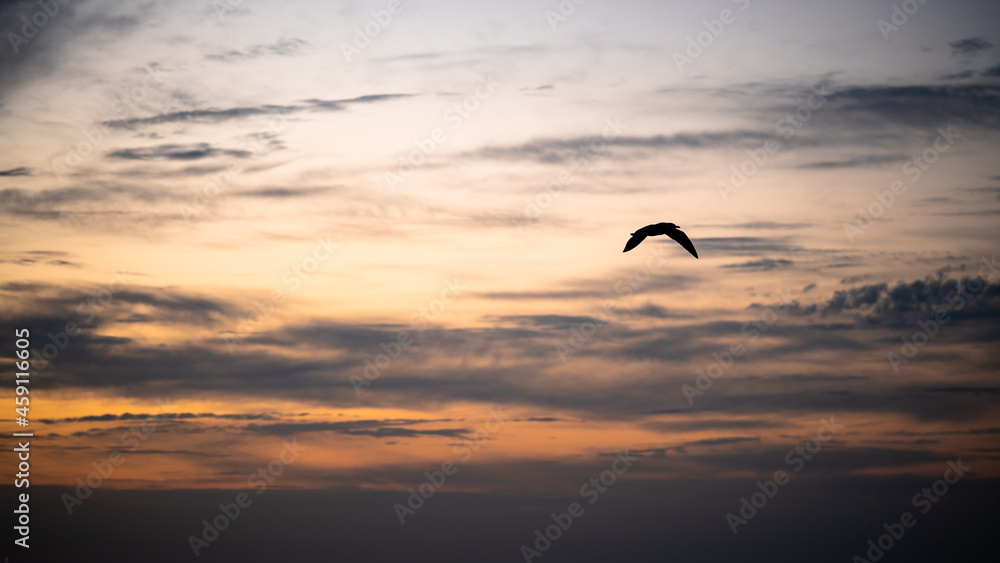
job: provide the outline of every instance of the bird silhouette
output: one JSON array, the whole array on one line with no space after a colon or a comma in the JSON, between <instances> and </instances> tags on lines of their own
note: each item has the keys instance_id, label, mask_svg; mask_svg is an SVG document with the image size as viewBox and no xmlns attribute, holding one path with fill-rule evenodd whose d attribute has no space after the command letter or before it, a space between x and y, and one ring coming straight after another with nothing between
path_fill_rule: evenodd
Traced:
<instances>
[{"instance_id":1,"label":"bird silhouette","mask_svg":"<svg viewBox=\"0 0 1000 563\"><path fill-rule=\"evenodd\" d=\"M666 235L677 242L697 259L698 255L696 250L693 244L686 234L680 230L678 226L672 223L659 223L646 226L634 232L624 248L623 252L627 252L637 246L649 236Z\"/></svg>"}]
</instances>

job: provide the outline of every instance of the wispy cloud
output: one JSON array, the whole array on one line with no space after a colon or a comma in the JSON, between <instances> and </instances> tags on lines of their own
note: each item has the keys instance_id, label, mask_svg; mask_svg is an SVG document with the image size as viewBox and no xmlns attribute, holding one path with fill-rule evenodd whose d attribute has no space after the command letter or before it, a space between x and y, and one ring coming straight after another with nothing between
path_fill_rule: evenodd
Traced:
<instances>
[{"instance_id":1,"label":"wispy cloud","mask_svg":"<svg viewBox=\"0 0 1000 563\"><path fill-rule=\"evenodd\" d=\"M966 55L977 54L982 51L993 47L992 43L982 38L974 37L960 40L949 43L953 55Z\"/></svg>"},{"instance_id":2,"label":"wispy cloud","mask_svg":"<svg viewBox=\"0 0 1000 563\"><path fill-rule=\"evenodd\" d=\"M213 147L207 143L197 143L188 145L166 144L151 147L124 149L115 150L107 154L108 158L127 160L195 160L219 156L225 156L239 158L246 158L254 154L249 151L241 150L221 149Z\"/></svg>"},{"instance_id":3,"label":"wispy cloud","mask_svg":"<svg viewBox=\"0 0 1000 563\"><path fill-rule=\"evenodd\" d=\"M308 99L305 104L287 105L266 105L237 107L222 109L198 109L169 112L147 117L105 121L103 125L119 128L130 128L176 122L214 123L260 115L284 115L312 110L335 111L344 111L351 104L379 102L399 99L414 96L411 94L378 94L338 100Z\"/></svg>"},{"instance_id":4,"label":"wispy cloud","mask_svg":"<svg viewBox=\"0 0 1000 563\"><path fill-rule=\"evenodd\" d=\"M288 56L298 54L306 42L300 39L292 38L282 38L275 42L267 44L258 44L242 50L233 50L223 53L215 53L206 55L206 59L217 61L230 63L255 59L264 56Z\"/></svg>"}]
</instances>

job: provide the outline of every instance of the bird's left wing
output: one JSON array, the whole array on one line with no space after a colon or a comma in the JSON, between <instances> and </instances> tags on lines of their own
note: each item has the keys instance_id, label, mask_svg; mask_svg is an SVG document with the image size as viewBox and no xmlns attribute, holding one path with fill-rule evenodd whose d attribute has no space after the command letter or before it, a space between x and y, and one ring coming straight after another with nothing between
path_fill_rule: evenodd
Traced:
<instances>
[{"instance_id":1,"label":"bird's left wing","mask_svg":"<svg viewBox=\"0 0 1000 563\"><path fill-rule=\"evenodd\" d=\"M640 234L637 232L632 235L632 236L627 243L623 251L623 252L627 252L632 249L639 245L647 236Z\"/></svg>"}]
</instances>

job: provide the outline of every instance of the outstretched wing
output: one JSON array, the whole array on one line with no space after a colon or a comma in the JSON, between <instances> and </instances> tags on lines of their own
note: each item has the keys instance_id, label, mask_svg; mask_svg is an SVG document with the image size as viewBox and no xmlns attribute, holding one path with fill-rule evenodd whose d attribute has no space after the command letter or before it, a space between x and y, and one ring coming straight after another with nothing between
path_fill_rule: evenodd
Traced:
<instances>
[{"instance_id":1,"label":"outstretched wing","mask_svg":"<svg viewBox=\"0 0 1000 563\"><path fill-rule=\"evenodd\" d=\"M639 245L647 236L637 233L633 234L627 243L623 251L623 252L627 252L632 249Z\"/></svg>"},{"instance_id":2,"label":"outstretched wing","mask_svg":"<svg viewBox=\"0 0 1000 563\"><path fill-rule=\"evenodd\" d=\"M685 233L678 229L673 229L666 233L668 236L677 242L688 251L696 258L698 258L697 252L692 242Z\"/></svg>"}]
</instances>

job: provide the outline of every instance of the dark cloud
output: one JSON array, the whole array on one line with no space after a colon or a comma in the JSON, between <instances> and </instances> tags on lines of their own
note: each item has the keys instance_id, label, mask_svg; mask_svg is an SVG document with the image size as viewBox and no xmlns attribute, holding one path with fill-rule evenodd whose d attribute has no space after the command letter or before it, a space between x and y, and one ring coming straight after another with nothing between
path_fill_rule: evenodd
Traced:
<instances>
[{"instance_id":1,"label":"dark cloud","mask_svg":"<svg viewBox=\"0 0 1000 563\"><path fill-rule=\"evenodd\" d=\"M412 94L378 94L340 100L323 100L315 99L305 100L306 105L270 105L250 106L221 109L201 109L169 112L149 117L106 121L102 125L131 129L136 127L178 122L216 123L224 121L262 115L286 115L311 110L338 111L345 110L350 104L370 103L393 100L412 96Z\"/></svg>"},{"instance_id":2,"label":"dark cloud","mask_svg":"<svg viewBox=\"0 0 1000 563\"><path fill-rule=\"evenodd\" d=\"M211 458L225 458L232 457L228 454L219 454L200 451L182 450L167 450L145 449L139 449L135 451L129 451L127 455L157 455L180 456L188 457Z\"/></svg>"},{"instance_id":3,"label":"dark cloud","mask_svg":"<svg viewBox=\"0 0 1000 563\"><path fill-rule=\"evenodd\" d=\"M960 71L961 72L946 75L941 78L944 80L962 80L971 78L976 75L975 71L970 70Z\"/></svg>"},{"instance_id":4,"label":"dark cloud","mask_svg":"<svg viewBox=\"0 0 1000 563\"><path fill-rule=\"evenodd\" d=\"M328 193L335 190L335 188L322 187L304 188L295 188L274 187L270 188L262 188L238 191L232 193L233 196L251 198L280 199L288 199L302 197L308 197Z\"/></svg>"},{"instance_id":5,"label":"dark cloud","mask_svg":"<svg viewBox=\"0 0 1000 563\"><path fill-rule=\"evenodd\" d=\"M807 252L807 249L790 243L788 238L782 237L704 237L696 239L697 246L703 254L728 255L742 256L747 255L758 255L770 253L785 253L789 254Z\"/></svg>"},{"instance_id":6,"label":"dark cloud","mask_svg":"<svg viewBox=\"0 0 1000 563\"><path fill-rule=\"evenodd\" d=\"M472 430L462 428L458 429L451 428L441 429L421 429L403 428L403 426L440 422L451 422L451 419L428 420L406 419L390 419L386 420L363 420L339 422L308 422L267 424L263 425L251 424L246 426L245 430L256 433L283 436L312 432L332 432L348 435L365 436L378 438L393 437L408 437L431 436L459 438L465 438Z\"/></svg>"},{"instance_id":7,"label":"dark cloud","mask_svg":"<svg viewBox=\"0 0 1000 563\"><path fill-rule=\"evenodd\" d=\"M70 319L86 326L47 368L44 383L51 389L102 389L137 396L212 396L216 394L277 397L331 406L350 405L391 408L418 403L429 409L455 402L486 402L526 406L546 412L572 412L588 418L632 418L677 407L687 412L734 414L749 419L804 412L895 412L922 419L973 420L989 408L990 386L970 378L958 385L978 392L941 392L942 383L914 387L872 385L870 378L889 370L884 354L899 347L898 335L914 331L913 321L929 318L928 309L947 301L950 289L959 287L960 280L923 280L893 285L877 284L844 290L810 305L790 304L755 344L743 331L750 320L762 318L759 309L735 312L735 320L680 318L652 303L627 307L597 328L563 365L555 347L571 342L571 329L590 319L588 308L575 315L500 315L488 326L418 329L402 324L308 322L245 335L235 355L228 351L227 338L248 312L213 296L135 286L119 292L90 324L83 323L75 308L99 287L67 292L54 286L8 283L0 287L29 310L46 311L46 315L14 314L0 315L0 328L28 326L43 333L58 330ZM953 321L917 359L930 365L955 355L950 341L987 341L999 332L1000 290L990 284L953 315ZM111 322L131 322L138 313L142 322L186 324L216 330L216 337L164 347L101 335ZM749 350L737 362L738 375L728 373L690 409L680 389L738 340ZM396 342L401 331L409 331L412 341L359 398L348 376L362 373L386 343ZM374 423L364 427L299 422L261 428L260 432L347 431L373 436L419 435L408 431L378 430L400 426ZM860 362L852 374L833 374L822 361L813 373L781 372L791 362L816 363L816 358L840 351L848 352ZM575 373L580 369L628 379L628 385L599 386ZM463 429L450 426L437 434L455 435Z\"/></svg>"},{"instance_id":8,"label":"dark cloud","mask_svg":"<svg viewBox=\"0 0 1000 563\"><path fill-rule=\"evenodd\" d=\"M224 156L240 158L246 158L252 155L251 151L241 150L228 150L215 148L207 143L196 143L188 145L166 144L150 147L126 149L120 149L107 153L108 158L128 160L195 160L219 156Z\"/></svg>"},{"instance_id":9,"label":"dark cloud","mask_svg":"<svg viewBox=\"0 0 1000 563\"><path fill-rule=\"evenodd\" d=\"M23 265L27 266L38 264L45 264L57 266L80 267L77 263L62 259L62 257L68 257L69 253L58 251L28 251L21 253L12 253L10 258L0 258L0 263L5 263Z\"/></svg>"},{"instance_id":10,"label":"dark cloud","mask_svg":"<svg viewBox=\"0 0 1000 563\"><path fill-rule=\"evenodd\" d=\"M224 109L211 109L178 111L160 114L152 117L105 121L101 124L112 127L131 128L138 126L153 125L167 123L191 121L205 123L215 123L228 120L260 115L285 114L300 111L305 108L298 106L264 105L252 107L240 107Z\"/></svg>"},{"instance_id":11,"label":"dark cloud","mask_svg":"<svg viewBox=\"0 0 1000 563\"><path fill-rule=\"evenodd\" d=\"M787 223L767 221L753 221L755 222L720 224L712 224L696 225L699 227L706 227L727 228L745 230L789 230L804 229L813 225L809 223Z\"/></svg>"},{"instance_id":12,"label":"dark cloud","mask_svg":"<svg viewBox=\"0 0 1000 563\"><path fill-rule=\"evenodd\" d=\"M644 318L667 319L689 319L696 318L692 314L675 313L661 306L651 303L639 307L633 308L624 308L616 309L616 316L628 318Z\"/></svg>"},{"instance_id":13,"label":"dark cloud","mask_svg":"<svg viewBox=\"0 0 1000 563\"><path fill-rule=\"evenodd\" d=\"M946 124L961 124L978 128L995 128L1000 125L1000 87L991 85L970 84L941 86L935 85L848 87L832 93L828 96L831 111L828 119L826 109L819 113L820 120L850 119L840 125L853 127L855 123L866 123L870 128L872 119L882 120L889 124L897 124L911 127L936 128Z\"/></svg>"},{"instance_id":14,"label":"dark cloud","mask_svg":"<svg viewBox=\"0 0 1000 563\"><path fill-rule=\"evenodd\" d=\"M901 163L911 158L903 154L892 154L886 155L870 154L868 155L860 155L843 159L811 162L800 165L796 168L803 169L825 170L832 169L857 168L875 166L890 163Z\"/></svg>"},{"instance_id":15,"label":"dark cloud","mask_svg":"<svg viewBox=\"0 0 1000 563\"><path fill-rule=\"evenodd\" d=\"M1000 77L1000 64L997 65L983 71L982 76L990 78L996 78Z\"/></svg>"},{"instance_id":16,"label":"dark cloud","mask_svg":"<svg viewBox=\"0 0 1000 563\"><path fill-rule=\"evenodd\" d=\"M96 185L91 187L76 187L49 189L37 191L13 188L0 190L0 213L16 217L28 217L39 220L60 220L71 218L76 220L122 218L123 215L140 213L133 208L128 211L115 209L115 203L124 205L137 202L149 203L173 200L190 202L190 195L179 196L149 187L112 185ZM142 216L146 223L151 222L151 216ZM175 218L181 218L179 211Z\"/></svg>"},{"instance_id":17,"label":"dark cloud","mask_svg":"<svg viewBox=\"0 0 1000 563\"><path fill-rule=\"evenodd\" d=\"M632 272L623 271L616 278L606 279L588 279L572 280L565 283L558 289L539 291L510 291L477 293L476 296L487 299L504 300L569 300L620 297L627 287L629 295L650 294L683 290L696 286L700 279L692 276L682 275L659 274L640 281ZM672 248L677 244L669 240Z\"/></svg>"},{"instance_id":18,"label":"dark cloud","mask_svg":"<svg viewBox=\"0 0 1000 563\"><path fill-rule=\"evenodd\" d=\"M1000 388L992 387L965 387L953 386L951 387L932 388L928 391L936 393L970 393L976 395L981 394L1000 395Z\"/></svg>"},{"instance_id":19,"label":"dark cloud","mask_svg":"<svg viewBox=\"0 0 1000 563\"><path fill-rule=\"evenodd\" d=\"M755 443L760 443L760 437L724 437L720 438L705 439L685 442L680 444L655 448L635 449L630 451L632 454L641 456L664 457L667 453L674 452L686 455L688 448L694 447L721 446L736 444ZM614 457L616 453L605 453L604 456L609 457Z\"/></svg>"},{"instance_id":20,"label":"dark cloud","mask_svg":"<svg viewBox=\"0 0 1000 563\"><path fill-rule=\"evenodd\" d=\"M18 167L14 168L5 170L0 170L0 177L31 176L31 170L26 167Z\"/></svg>"},{"instance_id":21,"label":"dark cloud","mask_svg":"<svg viewBox=\"0 0 1000 563\"><path fill-rule=\"evenodd\" d=\"M773 115L784 108L759 109L760 129L738 129L719 131L705 131L643 136L625 135L610 141L595 152L592 143L604 144L599 135L591 137L545 138L507 146L485 146L466 155L475 157L510 161L527 160L547 164L572 164L581 158L640 156L647 153L670 150L742 149L761 147L766 141L775 140L786 150L816 147L856 147L858 132L879 130L883 138L891 137L901 142L912 138L912 128L933 130L947 124L990 129L1000 126L1000 87L984 84L955 85L861 86L828 87L823 106L811 113L810 127L789 140L774 127ZM906 154L855 155L842 159L817 161L800 166L809 169L835 169L870 166L905 160ZM756 89L772 98L780 94L788 94L787 88L756 84Z\"/></svg>"},{"instance_id":22,"label":"dark cloud","mask_svg":"<svg viewBox=\"0 0 1000 563\"><path fill-rule=\"evenodd\" d=\"M602 156L619 148L637 150L698 149L729 147L744 148L755 147L774 136L759 131L736 130L716 132L681 133L669 135L637 136L622 136L608 141L602 140L600 136L559 139L540 139L517 145L500 147L496 146L484 147L471 154L483 158L503 160L533 160L548 164L556 164L567 163L580 155L590 158ZM595 151L591 145L596 142L601 143L602 147Z\"/></svg>"},{"instance_id":23,"label":"dark cloud","mask_svg":"<svg viewBox=\"0 0 1000 563\"><path fill-rule=\"evenodd\" d=\"M929 318L940 308L951 314L949 318L1000 318L1000 285L977 278L946 279L941 276L907 283L900 282L893 286L884 283L869 285L838 291L821 308L822 314L834 314L846 311L855 311L861 314L866 323L910 324L921 318Z\"/></svg>"},{"instance_id":24,"label":"dark cloud","mask_svg":"<svg viewBox=\"0 0 1000 563\"><path fill-rule=\"evenodd\" d=\"M702 432L712 430L744 430L768 428L779 428L785 425L776 421L765 419L696 419L686 418L672 421L655 421L644 423L642 427L667 434L691 432Z\"/></svg>"},{"instance_id":25,"label":"dark cloud","mask_svg":"<svg viewBox=\"0 0 1000 563\"><path fill-rule=\"evenodd\" d=\"M993 47L993 44L984 39L975 37L973 38L968 38L948 43L952 50L952 55L966 55L977 54L982 51Z\"/></svg>"},{"instance_id":26,"label":"dark cloud","mask_svg":"<svg viewBox=\"0 0 1000 563\"><path fill-rule=\"evenodd\" d=\"M119 414L90 415L81 417L71 417L56 419L38 419L42 424L50 424L76 422L98 422L144 420L177 420L200 419L249 420L276 420L280 418L278 415L262 413L258 414L227 414L205 413L159 413L155 414L145 413L126 413Z\"/></svg>"},{"instance_id":27,"label":"dark cloud","mask_svg":"<svg viewBox=\"0 0 1000 563\"><path fill-rule=\"evenodd\" d=\"M102 10L95 10L83 15L77 13L78 4L57 2L58 13L45 18L46 24L41 28L34 26L34 34L23 19L30 20L38 11L47 16L38 3L32 0L7 0L0 3L0 30L3 36L3 45L0 49L0 75L4 76L0 84L0 107L10 91L26 83L51 75L59 67L65 50L74 48L83 42L88 42L95 36L111 33L123 37L127 36L138 27L137 17L120 13L112 14Z\"/></svg>"},{"instance_id":28,"label":"dark cloud","mask_svg":"<svg viewBox=\"0 0 1000 563\"><path fill-rule=\"evenodd\" d=\"M783 259L762 259L760 260L752 261L736 264L728 264L720 267L724 268L758 272L761 271L768 271L781 268L788 268L794 265L794 261Z\"/></svg>"}]
</instances>

